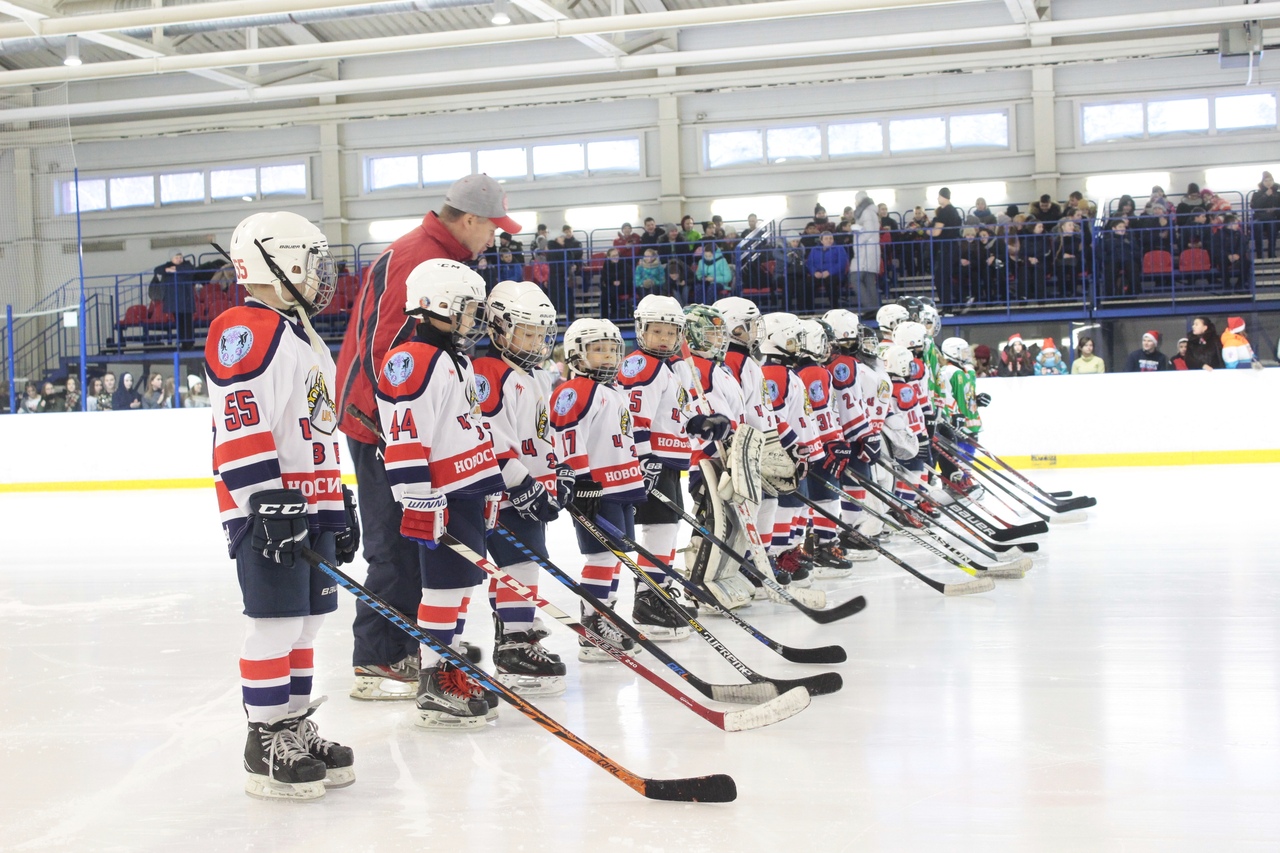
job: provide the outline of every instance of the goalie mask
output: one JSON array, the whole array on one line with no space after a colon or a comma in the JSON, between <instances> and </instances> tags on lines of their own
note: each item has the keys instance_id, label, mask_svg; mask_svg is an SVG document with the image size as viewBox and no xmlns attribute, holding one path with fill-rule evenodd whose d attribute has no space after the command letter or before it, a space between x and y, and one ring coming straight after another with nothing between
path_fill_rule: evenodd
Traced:
<instances>
[{"instance_id":1,"label":"goalie mask","mask_svg":"<svg viewBox=\"0 0 1280 853\"><path fill-rule=\"evenodd\" d=\"M570 371L603 383L614 381L621 365L624 347L622 336L617 326L608 320L592 318L579 318L566 329L564 340L566 361Z\"/></svg>"},{"instance_id":2,"label":"goalie mask","mask_svg":"<svg viewBox=\"0 0 1280 853\"><path fill-rule=\"evenodd\" d=\"M677 353L680 348L681 333L686 321L685 314L678 301L674 297L651 294L641 299L634 312L637 347L644 352L658 358L667 358Z\"/></svg>"},{"instance_id":3,"label":"goalie mask","mask_svg":"<svg viewBox=\"0 0 1280 853\"><path fill-rule=\"evenodd\" d=\"M875 330L865 325L859 325L858 330L858 343L857 354L865 360L873 361L879 357L879 348L880 342Z\"/></svg>"},{"instance_id":4,"label":"goalie mask","mask_svg":"<svg viewBox=\"0 0 1280 853\"><path fill-rule=\"evenodd\" d=\"M483 278L477 273L461 263L444 259L431 259L420 264L411 271L406 279L406 315L419 317L424 323L433 318L449 324L455 348L465 352L486 333L481 315L485 303L485 286Z\"/></svg>"},{"instance_id":5,"label":"goalie mask","mask_svg":"<svg viewBox=\"0 0 1280 853\"><path fill-rule=\"evenodd\" d=\"M324 310L333 298L336 288L336 268L326 239L321 230L300 215L288 211L252 214L239 224L232 235L228 255L236 271L238 284L272 286L280 302L288 307L301 309L307 316L313 316Z\"/></svg>"},{"instance_id":6,"label":"goalie mask","mask_svg":"<svg viewBox=\"0 0 1280 853\"><path fill-rule=\"evenodd\" d=\"M692 353L716 361L723 361L729 342L727 325L721 313L713 307L695 304L685 307L685 317L684 336Z\"/></svg>"},{"instance_id":7,"label":"goalie mask","mask_svg":"<svg viewBox=\"0 0 1280 853\"><path fill-rule=\"evenodd\" d=\"M557 330L557 312L544 291L534 282L500 281L490 293L486 304L485 313L492 344L509 362L527 370L537 366L548 359L554 346Z\"/></svg>"}]
</instances>

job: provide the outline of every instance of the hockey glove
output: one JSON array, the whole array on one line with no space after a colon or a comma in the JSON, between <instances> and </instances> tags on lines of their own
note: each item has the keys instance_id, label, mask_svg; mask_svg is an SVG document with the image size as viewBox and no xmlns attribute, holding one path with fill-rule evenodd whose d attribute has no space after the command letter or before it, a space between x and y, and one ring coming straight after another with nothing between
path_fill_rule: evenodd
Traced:
<instances>
[{"instance_id":1,"label":"hockey glove","mask_svg":"<svg viewBox=\"0 0 1280 853\"><path fill-rule=\"evenodd\" d=\"M732 429L732 423L728 417L718 414L705 415L701 414L695 414L689 418L686 427L688 433L708 442L714 442L723 441L730 433Z\"/></svg>"},{"instance_id":2,"label":"hockey glove","mask_svg":"<svg viewBox=\"0 0 1280 853\"><path fill-rule=\"evenodd\" d=\"M576 476L575 472L570 466L561 464L556 469L556 502L559 508L564 509L573 501Z\"/></svg>"},{"instance_id":3,"label":"hockey glove","mask_svg":"<svg viewBox=\"0 0 1280 853\"><path fill-rule=\"evenodd\" d=\"M975 399L978 407L985 407L991 404L991 396L987 393L983 392L977 394Z\"/></svg>"},{"instance_id":4,"label":"hockey glove","mask_svg":"<svg viewBox=\"0 0 1280 853\"><path fill-rule=\"evenodd\" d=\"M352 562L359 550L361 538L361 530L353 492L347 486L342 487L345 515L346 529L335 536L336 559L339 565Z\"/></svg>"},{"instance_id":5,"label":"hockey glove","mask_svg":"<svg viewBox=\"0 0 1280 853\"><path fill-rule=\"evenodd\" d=\"M542 484L529 476L508 491L508 499L521 517L531 521L539 521L545 523L555 520L558 514L558 509Z\"/></svg>"},{"instance_id":6,"label":"hockey glove","mask_svg":"<svg viewBox=\"0 0 1280 853\"><path fill-rule=\"evenodd\" d=\"M416 541L431 549L436 548L439 538L445 531L448 520L447 501L444 494L437 491L432 491L425 495L419 496L406 495L401 502L403 507L403 514L400 529L401 535Z\"/></svg>"},{"instance_id":7,"label":"hockey glove","mask_svg":"<svg viewBox=\"0 0 1280 853\"><path fill-rule=\"evenodd\" d=\"M598 514L603 494L603 487L598 483L589 477L585 476L576 479L574 487L573 506L589 519L594 520Z\"/></svg>"},{"instance_id":8,"label":"hockey glove","mask_svg":"<svg viewBox=\"0 0 1280 853\"><path fill-rule=\"evenodd\" d=\"M847 442L837 441L828 444L825 448L826 452L821 465L823 471L838 481L844 469L854 457L854 450Z\"/></svg>"},{"instance_id":9,"label":"hockey glove","mask_svg":"<svg viewBox=\"0 0 1280 853\"><path fill-rule=\"evenodd\" d=\"M652 492L656 486L663 467L662 463L652 456L646 456L640 460L640 465L644 478L644 482L645 492Z\"/></svg>"},{"instance_id":10,"label":"hockey glove","mask_svg":"<svg viewBox=\"0 0 1280 853\"><path fill-rule=\"evenodd\" d=\"M957 431L965 429L967 425L967 420L962 414L953 414L951 417L949 427L952 429ZM941 429L938 433L942 434Z\"/></svg>"},{"instance_id":11,"label":"hockey glove","mask_svg":"<svg viewBox=\"0 0 1280 853\"><path fill-rule=\"evenodd\" d=\"M939 426L938 435L951 442L956 442L960 437L955 426L950 423L943 422Z\"/></svg>"},{"instance_id":12,"label":"hockey glove","mask_svg":"<svg viewBox=\"0 0 1280 853\"><path fill-rule=\"evenodd\" d=\"M264 490L249 497L251 532L251 548L257 552L286 568L294 566L296 550L306 544L308 530L307 519L308 501L299 490Z\"/></svg>"}]
</instances>

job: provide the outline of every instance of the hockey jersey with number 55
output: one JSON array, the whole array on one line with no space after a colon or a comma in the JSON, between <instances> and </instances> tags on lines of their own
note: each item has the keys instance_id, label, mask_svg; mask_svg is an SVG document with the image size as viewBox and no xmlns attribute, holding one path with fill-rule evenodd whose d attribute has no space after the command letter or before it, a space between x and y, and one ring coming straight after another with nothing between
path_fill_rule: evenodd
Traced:
<instances>
[{"instance_id":1,"label":"hockey jersey with number 55","mask_svg":"<svg viewBox=\"0 0 1280 853\"><path fill-rule=\"evenodd\" d=\"M425 487L467 498L503 492L504 486L489 433L482 420L473 371L467 358L420 340L412 340L392 349L382 363L376 394L385 443L384 458L388 482L397 502L407 494L422 495Z\"/></svg>"},{"instance_id":2,"label":"hockey jersey with number 55","mask_svg":"<svg viewBox=\"0 0 1280 853\"><path fill-rule=\"evenodd\" d=\"M682 386L673 370L671 362L638 350L625 357L616 380L627 396L629 409L632 414L636 448L640 457L651 455L668 468L682 472L689 468L691 449L684 425L689 401L687 389Z\"/></svg>"},{"instance_id":3,"label":"hockey jersey with number 55","mask_svg":"<svg viewBox=\"0 0 1280 853\"><path fill-rule=\"evenodd\" d=\"M338 443L335 432L339 421L331 394L336 371L329 351L317 352L298 322L251 298L244 305L225 311L211 323L205 348L206 366L214 424L213 469L217 502L230 553L233 557L247 527L249 497L262 490L289 489L300 491L308 500L308 525L312 534L346 529Z\"/></svg>"},{"instance_id":4,"label":"hockey jersey with number 55","mask_svg":"<svg viewBox=\"0 0 1280 853\"><path fill-rule=\"evenodd\" d=\"M619 503L637 503L645 500L644 482L635 447L633 420L628 401L619 390L586 377L577 376L560 385L552 394L550 419L556 438L556 446L560 459L572 469L577 477L589 477L603 487L603 499Z\"/></svg>"}]
</instances>

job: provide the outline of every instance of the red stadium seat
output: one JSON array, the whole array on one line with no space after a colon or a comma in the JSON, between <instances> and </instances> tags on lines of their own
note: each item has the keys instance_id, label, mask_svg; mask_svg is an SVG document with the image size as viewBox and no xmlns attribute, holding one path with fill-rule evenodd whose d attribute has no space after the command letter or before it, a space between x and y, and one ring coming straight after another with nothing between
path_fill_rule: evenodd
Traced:
<instances>
[{"instance_id":1,"label":"red stadium seat","mask_svg":"<svg viewBox=\"0 0 1280 853\"><path fill-rule=\"evenodd\" d=\"M1213 270L1209 252L1204 249L1189 249L1183 251L1178 259L1179 270L1184 273L1207 272Z\"/></svg>"},{"instance_id":2,"label":"red stadium seat","mask_svg":"<svg viewBox=\"0 0 1280 853\"><path fill-rule=\"evenodd\" d=\"M1147 251L1143 257L1143 275L1169 274L1173 272L1173 259L1171 253L1163 250Z\"/></svg>"}]
</instances>

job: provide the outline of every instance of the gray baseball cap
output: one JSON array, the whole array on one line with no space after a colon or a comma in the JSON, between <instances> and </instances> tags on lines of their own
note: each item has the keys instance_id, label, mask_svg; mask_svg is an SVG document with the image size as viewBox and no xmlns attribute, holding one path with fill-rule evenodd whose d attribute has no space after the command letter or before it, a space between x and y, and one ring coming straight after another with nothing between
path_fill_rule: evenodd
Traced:
<instances>
[{"instance_id":1,"label":"gray baseball cap","mask_svg":"<svg viewBox=\"0 0 1280 853\"><path fill-rule=\"evenodd\" d=\"M521 232L521 225L506 215L508 202L504 191L497 181L485 174L473 174L455 181L448 190L444 200L447 205L463 212L490 219L497 228L515 234Z\"/></svg>"}]
</instances>

